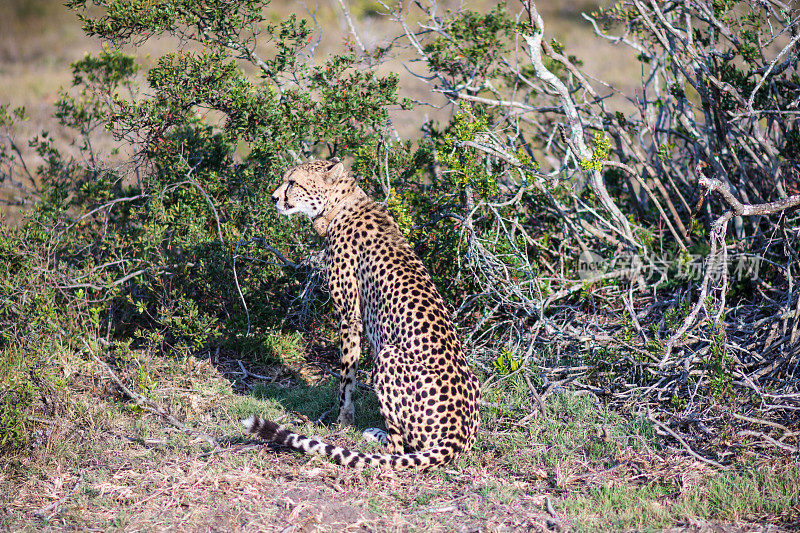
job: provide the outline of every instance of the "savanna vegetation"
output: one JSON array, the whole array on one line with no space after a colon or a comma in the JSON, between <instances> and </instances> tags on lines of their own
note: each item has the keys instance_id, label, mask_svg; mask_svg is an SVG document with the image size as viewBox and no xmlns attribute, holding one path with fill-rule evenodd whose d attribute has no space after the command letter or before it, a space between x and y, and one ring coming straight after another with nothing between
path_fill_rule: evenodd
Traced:
<instances>
[{"instance_id":1,"label":"savanna vegetation","mask_svg":"<svg viewBox=\"0 0 800 533\"><path fill-rule=\"evenodd\" d=\"M97 47L71 61L71 75L36 132L30 133L31 111L0 100L0 175L4 216L0 227L0 525L12 529L353 529L708 530L776 531L797 526L800 515L798 440L800 337L800 229L799 10L778 0L627 0L584 10L580 42L553 38L544 1L490 5L341 1L321 12L251 0L68 0L65 8ZM446 298L483 388L482 427L476 450L452 466L425 473L355 472L248 441L237 420L257 411L338 444L369 449L354 430L333 427L336 357L335 323L321 268L321 243L305 219L280 217L268 200L284 169L303 160L336 156L348 162L372 197L388 206ZM581 55L608 42L605 65L631 64L621 84L587 72ZM356 429L381 424L364 355ZM35 11L43 2L16 2L11 9Z\"/></svg>"}]
</instances>

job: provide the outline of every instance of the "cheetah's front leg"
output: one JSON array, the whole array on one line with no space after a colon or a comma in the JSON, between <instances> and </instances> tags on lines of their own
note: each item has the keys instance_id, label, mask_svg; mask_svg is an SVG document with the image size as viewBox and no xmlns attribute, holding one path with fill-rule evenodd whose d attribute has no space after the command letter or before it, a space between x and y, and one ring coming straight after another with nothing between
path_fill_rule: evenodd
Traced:
<instances>
[{"instance_id":1,"label":"cheetah's front leg","mask_svg":"<svg viewBox=\"0 0 800 533\"><path fill-rule=\"evenodd\" d=\"M340 322L341 362L340 370L339 403L338 425L353 425L354 419L354 412L353 393L356 377L356 372L361 350L360 345L361 319L355 312L349 318L343 317Z\"/></svg>"}]
</instances>

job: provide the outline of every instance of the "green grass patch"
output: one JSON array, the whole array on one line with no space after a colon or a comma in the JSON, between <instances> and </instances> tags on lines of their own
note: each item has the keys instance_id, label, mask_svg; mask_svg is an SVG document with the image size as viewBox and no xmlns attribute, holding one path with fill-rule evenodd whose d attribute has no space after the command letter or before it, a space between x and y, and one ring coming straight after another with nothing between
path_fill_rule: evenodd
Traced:
<instances>
[{"instance_id":1,"label":"green grass patch","mask_svg":"<svg viewBox=\"0 0 800 533\"><path fill-rule=\"evenodd\" d=\"M557 511L574 519L577 531L622 530L655 531L674 523L700 519L710 521L733 523L744 521L759 522L789 523L797 520L800 501L800 467L793 465L785 468L758 468L742 472L720 472L710 477L694 488L681 493L676 485L667 483L648 483L636 486L622 482L594 487L581 494L574 494L558 499L555 505Z\"/></svg>"},{"instance_id":2,"label":"green grass patch","mask_svg":"<svg viewBox=\"0 0 800 533\"><path fill-rule=\"evenodd\" d=\"M483 451L493 451L510 472L525 477L533 469L551 469L572 463L577 459L591 467L602 468L609 466L620 447L629 447L636 450L658 446L651 424L643 418L626 418L616 412L597 405L592 397L579 395L566 391L553 394L547 398L547 414L543 417L533 405L527 385L524 389L513 378L500 381L484 398L498 405L482 409L483 426L487 430L479 439L477 448Z\"/></svg>"},{"instance_id":3,"label":"green grass patch","mask_svg":"<svg viewBox=\"0 0 800 533\"><path fill-rule=\"evenodd\" d=\"M264 351L258 353L252 357L256 362L268 364L279 363L291 368L295 367L305 361L304 352L304 340L302 334L296 331L285 332L281 331L273 331L268 333L264 340Z\"/></svg>"},{"instance_id":4,"label":"green grass patch","mask_svg":"<svg viewBox=\"0 0 800 533\"><path fill-rule=\"evenodd\" d=\"M259 384L253 390L252 395L255 399L264 400L266 405L273 410L273 416L277 416L285 412L295 412L307 417L312 420L316 420L324 413L332 408L326 420L331 423L335 421L338 413L336 409L338 392L338 379L329 378L320 381L313 385L300 383L292 387L285 387L273 384ZM376 395L371 391L357 390L354 398L356 415L355 422L355 428L379 427L383 426Z\"/></svg>"},{"instance_id":5,"label":"green grass patch","mask_svg":"<svg viewBox=\"0 0 800 533\"><path fill-rule=\"evenodd\" d=\"M722 472L710 478L695 490L684 495L678 502L688 515L713 518L735 521L744 519L756 521L766 519L777 521L796 521L800 516L800 466L793 464L788 466L768 468L761 467L743 472Z\"/></svg>"},{"instance_id":6,"label":"green grass patch","mask_svg":"<svg viewBox=\"0 0 800 533\"><path fill-rule=\"evenodd\" d=\"M585 494L571 496L561 500L555 505L557 512L574 517L578 531L596 531L600 528L607 530L625 530L633 528L642 531L655 531L669 524L675 518L673 509L663 504L663 500L675 488L664 484L649 484L637 487L623 483L616 485L605 485L589 489Z\"/></svg>"}]
</instances>

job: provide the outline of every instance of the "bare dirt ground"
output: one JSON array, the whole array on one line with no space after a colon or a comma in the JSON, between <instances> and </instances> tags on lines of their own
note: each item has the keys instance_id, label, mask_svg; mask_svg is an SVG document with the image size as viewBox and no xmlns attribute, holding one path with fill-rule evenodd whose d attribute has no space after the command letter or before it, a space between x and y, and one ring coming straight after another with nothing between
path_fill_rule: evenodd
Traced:
<instances>
[{"instance_id":1,"label":"bare dirt ground","mask_svg":"<svg viewBox=\"0 0 800 533\"><path fill-rule=\"evenodd\" d=\"M11 529L165 531L464 531L542 531L593 530L583 515L576 525L571 516L548 512L548 502L554 497L544 482L532 483L492 475L493 468L476 464L443 469L434 473L402 474L385 471L359 472L265 447L247 447L186 456L169 452L170 444L154 445L106 433L106 463L57 464L45 475L32 476L20 483L15 493L4 496L3 522ZM776 532L789 531L775 525L740 522L733 524L694 520L665 529L669 532ZM631 531L655 530L646 526ZM156 448L168 449L156 454Z\"/></svg>"},{"instance_id":2,"label":"bare dirt ground","mask_svg":"<svg viewBox=\"0 0 800 533\"><path fill-rule=\"evenodd\" d=\"M21 502L34 503L32 496L64 491L68 493L85 484L98 495L95 502L68 501L50 508L47 499L34 512L44 517L37 520L33 512L17 524L34 527L54 528L104 529L116 525L129 530L311 531L374 530L386 531L414 529L471 531L486 530L544 530L556 522L542 509L544 497L519 493L508 501L480 494L487 490L491 493L502 481L476 471L445 471L436 478L425 474L400 476L388 472L358 473L320 462L299 466L305 461L268 451L257 452L249 451L247 465L232 467L217 455L163 463L141 462L134 466L127 462L115 467L109 478L100 483L91 483L98 473L90 468L82 471L83 480L68 472L45 481L30 479L20 490L19 498L12 505L15 511L25 513Z\"/></svg>"},{"instance_id":3,"label":"bare dirt ground","mask_svg":"<svg viewBox=\"0 0 800 533\"><path fill-rule=\"evenodd\" d=\"M308 459L266 448L223 451L184 458L154 453L154 446L106 434L108 464L55 465L49 474L33 476L20 483L16 494L6 494L2 519L12 530L31 529L52 530L75 529L82 530L179 531L543 531L592 530L590 526L573 523L572 517L547 512L551 491L537 483L529 483L492 475L491 468L473 464L465 468L452 467L435 473L397 474L390 472L356 472L316 459ZM735 524L694 520L665 529L669 532L776 532L789 531L778 526L739 522ZM655 530L645 526L631 531Z\"/></svg>"}]
</instances>

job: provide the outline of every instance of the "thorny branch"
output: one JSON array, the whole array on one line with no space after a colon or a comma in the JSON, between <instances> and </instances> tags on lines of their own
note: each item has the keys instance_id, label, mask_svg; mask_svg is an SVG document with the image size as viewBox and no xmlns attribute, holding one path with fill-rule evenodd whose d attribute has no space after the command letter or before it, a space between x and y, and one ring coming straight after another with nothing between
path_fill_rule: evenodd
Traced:
<instances>
[{"instance_id":1,"label":"thorny branch","mask_svg":"<svg viewBox=\"0 0 800 533\"><path fill-rule=\"evenodd\" d=\"M561 80L545 67L541 54L544 34L544 23L533 2L528 2L527 6L536 30L533 35L522 35L529 48L531 61L537 76L541 80L557 94L562 105L571 133L568 143L575 154L580 160L591 160L592 154L584 140L584 127L568 89ZM634 247L638 244L633 235L628 221L611 199L606 188L601 174L598 169L591 169L589 173L591 186L603 206L611 215L626 241Z\"/></svg>"}]
</instances>

